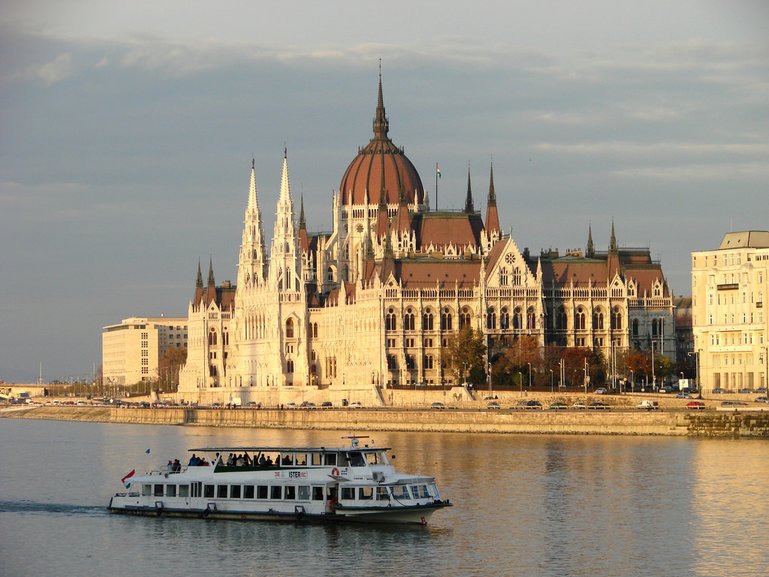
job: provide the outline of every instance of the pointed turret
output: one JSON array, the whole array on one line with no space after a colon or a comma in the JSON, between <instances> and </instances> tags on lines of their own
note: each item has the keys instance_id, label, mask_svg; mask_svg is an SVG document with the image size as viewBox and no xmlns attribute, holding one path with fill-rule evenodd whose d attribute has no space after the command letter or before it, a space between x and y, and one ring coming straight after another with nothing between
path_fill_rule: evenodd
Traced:
<instances>
[{"instance_id":1,"label":"pointed turret","mask_svg":"<svg viewBox=\"0 0 769 577\"><path fill-rule=\"evenodd\" d=\"M617 252L618 248L616 239L614 222L612 219L611 234L609 246L609 251L612 252Z\"/></svg>"},{"instance_id":2,"label":"pointed turret","mask_svg":"<svg viewBox=\"0 0 769 577\"><path fill-rule=\"evenodd\" d=\"M388 140L389 122L386 116L385 109L383 102L382 80L381 69L381 62L380 65L378 90L378 101L373 125L374 139L377 140Z\"/></svg>"},{"instance_id":3,"label":"pointed turret","mask_svg":"<svg viewBox=\"0 0 769 577\"><path fill-rule=\"evenodd\" d=\"M617 274L621 274L619 254L615 231L614 222L612 219L611 236L609 246L607 262L608 276L608 280L611 281Z\"/></svg>"},{"instance_id":4,"label":"pointed turret","mask_svg":"<svg viewBox=\"0 0 769 577\"><path fill-rule=\"evenodd\" d=\"M469 214L474 212L474 208L472 195L471 184L470 168L468 163L468 179L466 200L465 205L464 212Z\"/></svg>"},{"instance_id":5,"label":"pointed turret","mask_svg":"<svg viewBox=\"0 0 769 577\"><path fill-rule=\"evenodd\" d=\"M487 233L491 238L494 235L499 236L500 231L494 183L493 166L493 161L490 168L490 180L487 204L486 222L485 226Z\"/></svg>"},{"instance_id":6,"label":"pointed turret","mask_svg":"<svg viewBox=\"0 0 769 577\"><path fill-rule=\"evenodd\" d=\"M269 273L270 281L279 286L290 289L300 289L296 285L297 279L303 279L299 245L299 238L295 224L287 158L287 150L284 149L281 183L270 255Z\"/></svg>"},{"instance_id":7,"label":"pointed turret","mask_svg":"<svg viewBox=\"0 0 769 577\"><path fill-rule=\"evenodd\" d=\"M411 217L405 197L405 193L401 190L399 197L399 202L397 220L397 226L396 230L398 235L410 234L411 230Z\"/></svg>"},{"instance_id":8,"label":"pointed turret","mask_svg":"<svg viewBox=\"0 0 769 577\"><path fill-rule=\"evenodd\" d=\"M309 249L309 241L306 228L305 216L303 200L303 194L300 198L300 206L299 229L299 241L300 247L303 253L307 253Z\"/></svg>"},{"instance_id":9,"label":"pointed turret","mask_svg":"<svg viewBox=\"0 0 769 577\"><path fill-rule=\"evenodd\" d=\"M595 254L594 245L592 235L592 226L590 222L589 227L589 231L586 249L585 254L587 258L593 258Z\"/></svg>"},{"instance_id":10,"label":"pointed turret","mask_svg":"<svg viewBox=\"0 0 769 577\"><path fill-rule=\"evenodd\" d=\"M197 271L196 282L195 290L192 304L195 309L199 306L204 294L204 287L200 259L199 259Z\"/></svg>"},{"instance_id":11,"label":"pointed turret","mask_svg":"<svg viewBox=\"0 0 769 577\"><path fill-rule=\"evenodd\" d=\"M255 173L255 162L252 158L247 206L244 217L244 223L238 265L238 285L246 286L252 283L261 285L265 276L265 247L261 211L259 206Z\"/></svg>"},{"instance_id":12,"label":"pointed turret","mask_svg":"<svg viewBox=\"0 0 769 577\"><path fill-rule=\"evenodd\" d=\"M202 277L201 264L199 259L198 265L196 283L196 288L202 289L203 287L203 281Z\"/></svg>"},{"instance_id":13,"label":"pointed turret","mask_svg":"<svg viewBox=\"0 0 769 577\"><path fill-rule=\"evenodd\" d=\"M216 299L216 287L211 255L209 263L209 268L207 285L206 289L205 298L206 306Z\"/></svg>"}]
</instances>

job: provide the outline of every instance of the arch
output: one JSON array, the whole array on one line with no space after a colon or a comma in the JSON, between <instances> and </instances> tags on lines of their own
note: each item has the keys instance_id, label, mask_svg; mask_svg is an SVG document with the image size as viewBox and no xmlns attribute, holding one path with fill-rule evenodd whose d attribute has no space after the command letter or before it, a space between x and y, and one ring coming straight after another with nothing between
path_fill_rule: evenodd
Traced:
<instances>
[{"instance_id":1,"label":"arch","mask_svg":"<svg viewBox=\"0 0 769 577\"><path fill-rule=\"evenodd\" d=\"M520 307L516 307L513 312L513 330L521 330L523 326L523 318L522 311Z\"/></svg>"},{"instance_id":2,"label":"arch","mask_svg":"<svg viewBox=\"0 0 769 577\"><path fill-rule=\"evenodd\" d=\"M415 330L415 316L413 310L409 307L404 315L404 330L411 331Z\"/></svg>"},{"instance_id":3,"label":"arch","mask_svg":"<svg viewBox=\"0 0 769 577\"><path fill-rule=\"evenodd\" d=\"M622 330L622 312L619 306L615 306L612 310L611 323L611 330Z\"/></svg>"},{"instance_id":4,"label":"arch","mask_svg":"<svg viewBox=\"0 0 769 577\"><path fill-rule=\"evenodd\" d=\"M294 325L293 320L292 318L288 318L285 323L285 334L286 338L294 338Z\"/></svg>"},{"instance_id":5,"label":"arch","mask_svg":"<svg viewBox=\"0 0 769 577\"><path fill-rule=\"evenodd\" d=\"M487 320L486 324L488 329L496 329L496 318L497 320L496 313L494 307L490 307L487 312Z\"/></svg>"},{"instance_id":6,"label":"arch","mask_svg":"<svg viewBox=\"0 0 769 577\"><path fill-rule=\"evenodd\" d=\"M432 331L434 324L433 314L430 308L427 308L423 315L422 326L423 330L428 331Z\"/></svg>"},{"instance_id":7,"label":"arch","mask_svg":"<svg viewBox=\"0 0 769 577\"><path fill-rule=\"evenodd\" d=\"M208 340L208 345L211 346L216 346L217 344L217 336L216 329L212 327L211 327L209 331Z\"/></svg>"},{"instance_id":8,"label":"arch","mask_svg":"<svg viewBox=\"0 0 769 577\"><path fill-rule=\"evenodd\" d=\"M557 309L556 316L556 330L563 331L567 329L567 316L565 308L561 306Z\"/></svg>"},{"instance_id":9,"label":"arch","mask_svg":"<svg viewBox=\"0 0 769 577\"><path fill-rule=\"evenodd\" d=\"M604 314L601 308L598 307L593 310L593 330L604 330Z\"/></svg>"},{"instance_id":10,"label":"arch","mask_svg":"<svg viewBox=\"0 0 769 577\"><path fill-rule=\"evenodd\" d=\"M444 307L441 316L441 330L453 330L452 323L452 313L450 307Z\"/></svg>"},{"instance_id":11,"label":"arch","mask_svg":"<svg viewBox=\"0 0 769 577\"><path fill-rule=\"evenodd\" d=\"M507 307L503 307L500 312L500 329L506 330L510 328L510 322L509 313Z\"/></svg>"},{"instance_id":12,"label":"arch","mask_svg":"<svg viewBox=\"0 0 769 577\"><path fill-rule=\"evenodd\" d=\"M532 330L536 329L536 314L533 307L529 307L527 310L527 315L526 319L527 325L527 329Z\"/></svg>"},{"instance_id":13,"label":"arch","mask_svg":"<svg viewBox=\"0 0 769 577\"><path fill-rule=\"evenodd\" d=\"M471 325L472 312L469 307L466 306L462 308L460 315L459 324L460 329L466 325Z\"/></svg>"},{"instance_id":14,"label":"arch","mask_svg":"<svg viewBox=\"0 0 769 577\"><path fill-rule=\"evenodd\" d=\"M392 307L388 309L385 320L385 331L395 331L397 328L397 324L395 312Z\"/></svg>"}]
</instances>

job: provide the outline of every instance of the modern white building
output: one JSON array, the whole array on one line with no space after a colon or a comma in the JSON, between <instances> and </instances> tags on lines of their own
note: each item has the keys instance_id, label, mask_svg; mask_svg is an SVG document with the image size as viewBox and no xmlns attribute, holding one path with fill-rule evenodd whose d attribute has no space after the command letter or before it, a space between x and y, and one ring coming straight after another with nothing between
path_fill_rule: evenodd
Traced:
<instances>
[{"instance_id":1,"label":"modern white building","mask_svg":"<svg viewBox=\"0 0 769 577\"><path fill-rule=\"evenodd\" d=\"M692 252L692 296L694 346L699 358L699 373L703 390L719 389L732 391L760 389L767 386L767 360L769 340L769 319L764 306L769 290L769 231L727 232L717 250Z\"/></svg>"},{"instance_id":2,"label":"modern white building","mask_svg":"<svg viewBox=\"0 0 769 577\"><path fill-rule=\"evenodd\" d=\"M187 318L155 317L134 317L125 319L121 323L102 327L102 372L105 385L119 385L132 384L144 381L154 381L160 377L159 370L160 360L168 348L186 348L188 339Z\"/></svg>"}]
</instances>

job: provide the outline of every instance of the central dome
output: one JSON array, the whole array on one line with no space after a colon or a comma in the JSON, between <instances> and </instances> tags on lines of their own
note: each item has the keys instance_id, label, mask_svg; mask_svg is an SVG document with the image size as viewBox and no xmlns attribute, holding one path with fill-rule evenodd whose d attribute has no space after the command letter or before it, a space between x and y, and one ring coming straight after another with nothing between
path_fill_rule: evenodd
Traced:
<instances>
[{"instance_id":1,"label":"central dome","mask_svg":"<svg viewBox=\"0 0 769 577\"><path fill-rule=\"evenodd\" d=\"M384 196L384 204L398 204L401 193L408 204L424 204L424 190L419 174L414 166L404 153L402 148L397 147L388 136L389 122L385 114L380 76L378 92L378 103L373 124L374 135L366 147L362 149L349 165L341 181L340 191L343 204L365 204L367 199L369 204L378 204Z\"/></svg>"}]
</instances>

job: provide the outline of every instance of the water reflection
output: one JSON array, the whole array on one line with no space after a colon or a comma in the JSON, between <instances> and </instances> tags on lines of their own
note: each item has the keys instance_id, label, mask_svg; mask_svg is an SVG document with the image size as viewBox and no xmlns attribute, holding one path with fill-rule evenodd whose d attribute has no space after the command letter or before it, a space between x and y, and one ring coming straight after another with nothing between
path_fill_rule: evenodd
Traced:
<instances>
[{"instance_id":1,"label":"water reflection","mask_svg":"<svg viewBox=\"0 0 769 577\"><path fill-rule=\"evenodd\" d=\"M456 505L435 514L428 528L307 525L140 518L107 515L103 509L125 472L185 457L188 447L217 445L341 445L341 432L167 427L0 420L0 483L5 493L0 503L0 528L6 553L0 561L0 575L112 575L130 567L132 573L187 577L191 574L276 575L439 575L453 577L472 575L557 576L764 575L769 559L763 540L768 533L769 446L766 442L647 438L375 433L365 443L393 447L398 469L435 475L442 493Z\"/></svg>"}]
</instances>

